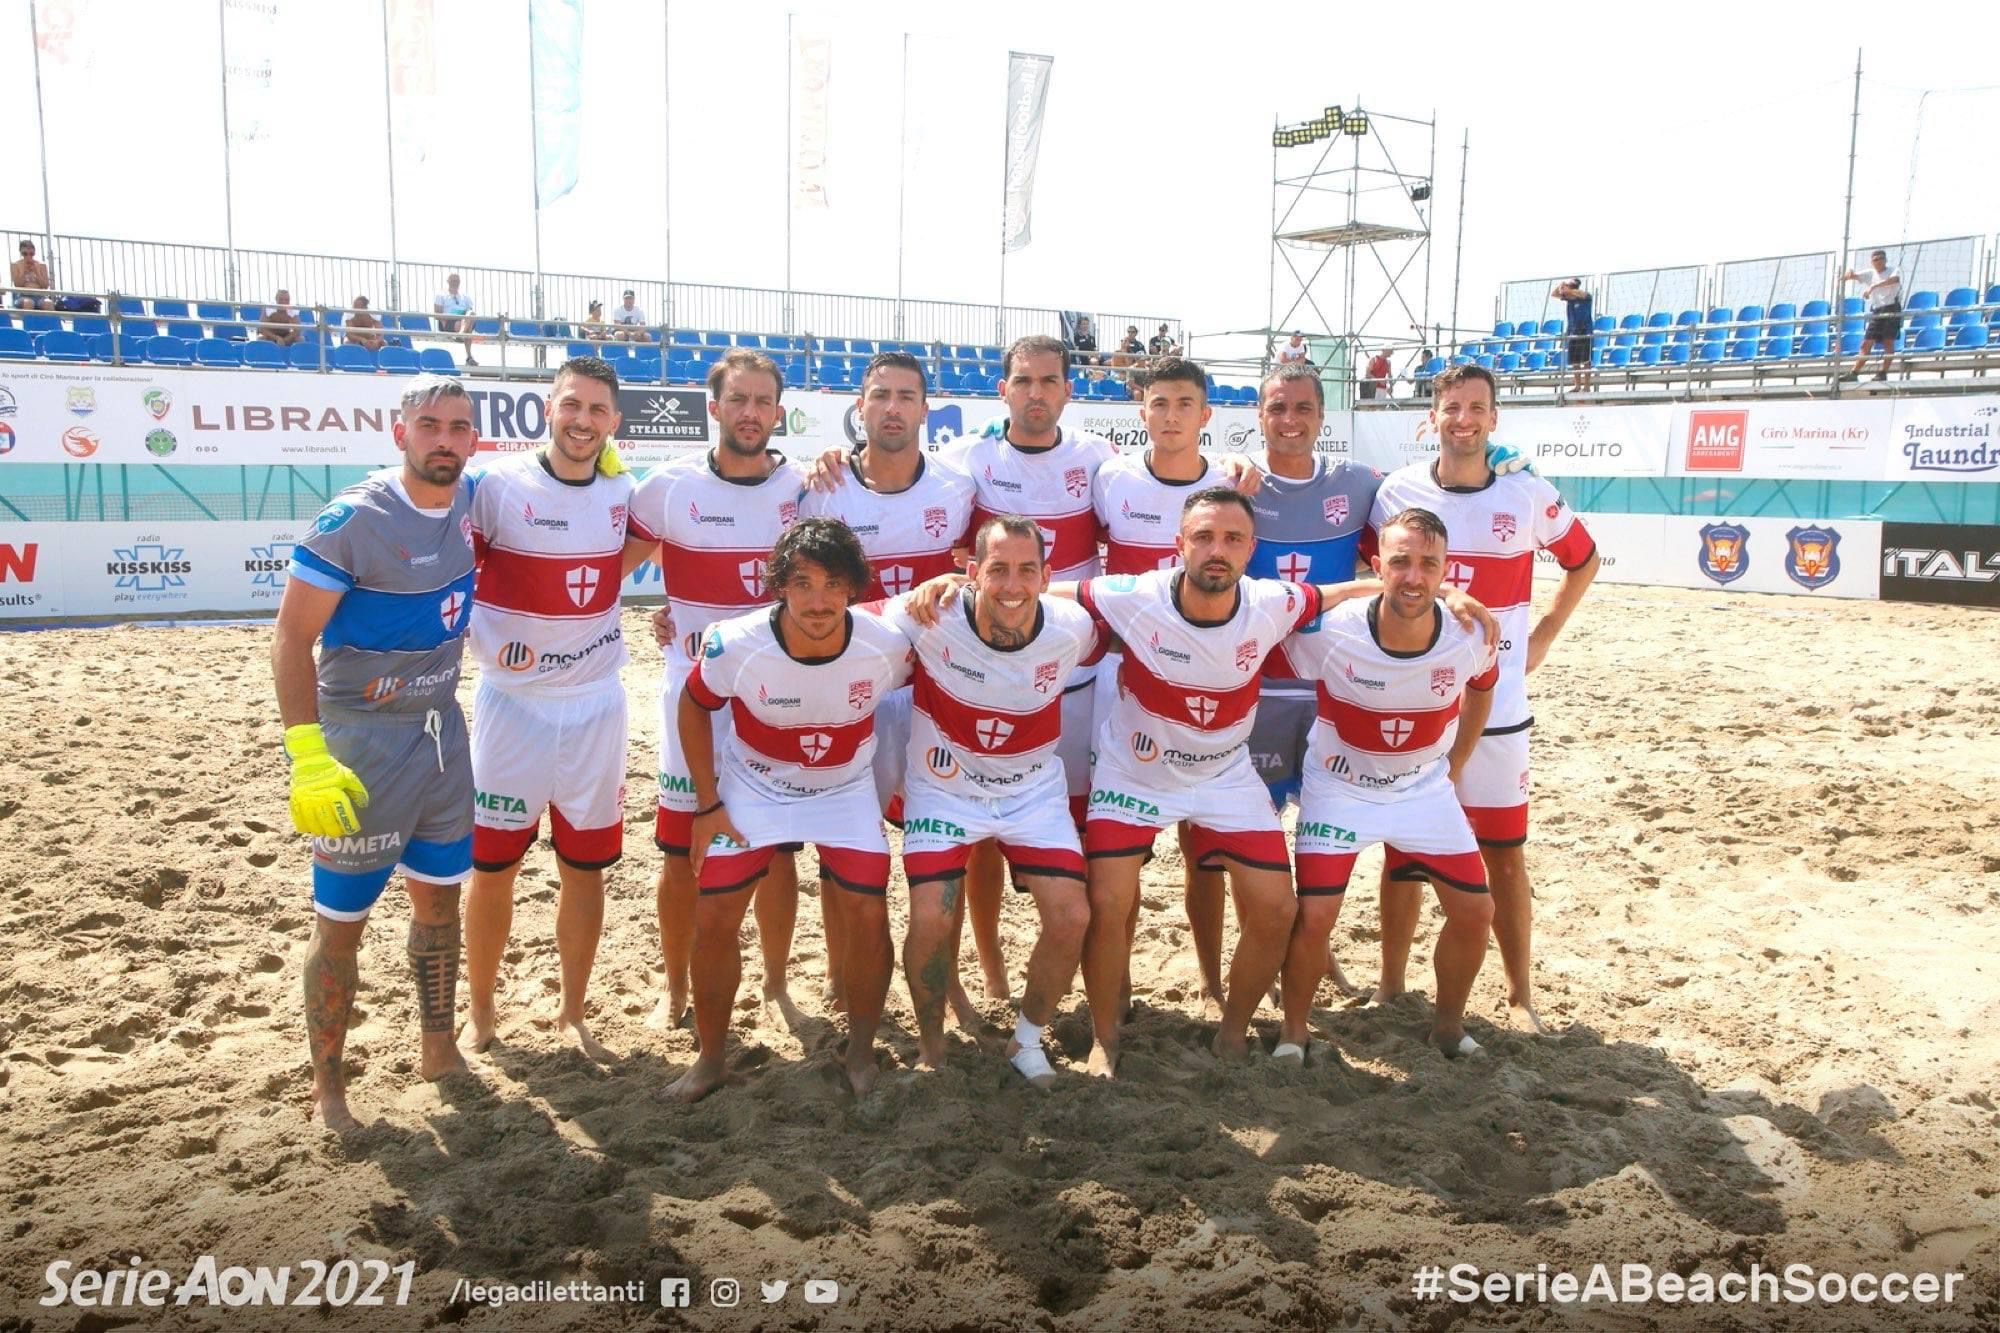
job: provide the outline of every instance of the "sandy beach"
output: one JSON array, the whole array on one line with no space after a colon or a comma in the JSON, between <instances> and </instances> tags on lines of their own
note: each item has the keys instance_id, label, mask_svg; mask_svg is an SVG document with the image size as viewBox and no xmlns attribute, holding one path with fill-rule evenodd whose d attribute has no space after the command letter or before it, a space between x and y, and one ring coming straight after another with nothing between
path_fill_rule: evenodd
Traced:
<instances>
[{"instance_id":1,"label":"sandy beach","mask_svg":"<svg viewBox=\"0 0 2000 1333\"><path fill-rule=\"evenodd\" d=\"M907 990L894 983L883 1036L896 1064L859 1103L841 1078L809 855L793 957L796 1031L756 1004L760 966L750 931L726 1089L690 1108L655 1097L692 1060L693 1033L645 1027L660 986L651 832L659 660L634 646L626 859L613 870L592 999L593 1030L618 1058L598 1067L556 1041L555 866L545 841L527 859L502 983L500 1042L469 1078L432 1086L416 1077L416 1007L403 949L408 903L393 886L371 922L349 1055L352 1108L370 1127L341 1139L311 1121L299 977L312 926L306 845L290 831L265 625L0 634L0 901L0 1329L307 1327L957 1329L1581 1328L1994 1329L2000 1313L2000 617L1972 610L1599 586L1537 676L1533 835L1542 1015L1561 1035L1537 1040L1506 1029L1497 952L1474 988L1471 1028L1491 1058L1449 1063L1426 1047L1432 911L1412 961L1413 993L1382 1009L1348 1009L1325 987L1313 1026L1349 1063L1221 1065L1210 1052L1170 838L1147 871L1133 972L1137 1010L1116 1084L1082 1077L1088 1030L1079 989L1053 1027L1065 1076L1047 1093L1027 1087L1000 1055L1012 1011L989 1001L986 1032L952 1030L946 1070L921 1075ZM1412 1275L1423 1266L1584 1273L1599 1262L1689 1273L1784 1269L1965 1273L1949 1305L1642 1304L1418 1300ZM406 1309L41 1308L51 1261L186 1270L205 1253L227 1266L372 1259L415 1266ZM644 1281L647 1304L475 1305L458 1283ZM1356 890L1335 934L1338 957L1358 984L1376 975L1375 894ZM1016 989L1036 928L1030 903L1010 896L1003 925ZM694 1309L657 1308L658 1279L692 1278ZM707 1302L716 1277L744 1284L735 1311ZM836 1305L802 1303L810 1279L840 1282ZM756 1284L780 1278L791 1290L766 1306ZM1268 1048L1278 1016L1266 1003L1255 1028Z\"/></svg>"}]
</instances>

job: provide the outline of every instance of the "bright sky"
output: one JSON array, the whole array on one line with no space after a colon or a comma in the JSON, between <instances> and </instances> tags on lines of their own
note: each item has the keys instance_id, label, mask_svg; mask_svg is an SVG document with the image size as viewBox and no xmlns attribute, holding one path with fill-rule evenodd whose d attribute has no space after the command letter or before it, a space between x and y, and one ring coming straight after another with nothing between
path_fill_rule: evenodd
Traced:
<instances>
[{"instance_id":1,"label":"bright sky","mask_svg":"<svg viewBox=\"0 0 2000 1333\"><path fill-rule=\"evenodd\" d=\"M1031 1L978 5L792 0L796 31L831 35L830 210L794 215L792 279L800 290L895 294L900 175L906 182L903 291L913 298L997 300L1005 54L1010 47L1055 56L1029 248L1007 262L1007 299L1016 304L1177 315L1196 333L1262 327L1267 317L1273 121L1309 119L1331 102L1438 121L1431 318L1450 317L1461 133L1471 131L1460 323L1486 324L1501 280L1833 249L1840 241L1856 48L1865 62L1854 222L1855 243L2000 232L1992 127L2000 118L2000 6L1985 3L1492 6L1184 5ZM664 61L660 0L585 0L583 148L578 189L544 211L543 256L550 271L663 273L670 187L673 278L782 288L786 279L786 5L672 0L670 60ZM68 65L43 61L54 231L220 244L225 233L216 0L40 0L44 22L73 22ZM236 152L235 239L242 247L386 255L389 244L381 6L377 0L274 0L279 18L268 143ZM421 166L408 146L397 159L398 247L406 260L530 267L533 254L525 0L437 0L437 108L398 103L397 119L437 144ZM10 146L3 225L39 228L28 0L0 0L0 115ZM910 146L899 174L899 108L907 31ZM1386 195L1364 218L1403 222L1411 211ZM295 288L301 302L350 296Z\"/></svg>"}]
</instances>

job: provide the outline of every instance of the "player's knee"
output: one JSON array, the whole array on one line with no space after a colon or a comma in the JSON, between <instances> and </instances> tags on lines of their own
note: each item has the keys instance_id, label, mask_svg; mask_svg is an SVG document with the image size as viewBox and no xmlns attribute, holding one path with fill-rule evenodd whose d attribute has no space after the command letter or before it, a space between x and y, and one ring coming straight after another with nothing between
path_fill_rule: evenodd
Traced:
<instances>
[{"instance_id":1,"label":"player's knee","mask_svg":"<svg viewBox=\"0 0 2000 1333\"><path fill-rule=\"evenodd\" d=\"M1330 933L1337 921L1344 895L1312 895L1299 899L1296 919L1294 928L1296 933L1322 939Z\"/></svg>"},{"instance_id":2,"label":"player's knee","mask_svg":"<svg viewBox=\"0 0 2000 1333\"><path fill-rule=\"evenodd\" d=\"M1275 884L1267 886L1261 885L1242 894L1239 910L1239 927L1244 934L1287 934L1292 929L1297 913L1297 900L1288 890Z\"/></svg>"},{"instance_id":3,"label":"player's knee","mask_svg":"<svg viewBox=\"0 0 2000 1333\"><path fill-rule=\"evenodd\" d=\"M1080 889L1073 888L1068 890L1044 895L1041 910L1043 932L1047 937L1059 943L1080 942L1089 924L1091 911L1088 899Z\"/></svg>"},{"instance_id":4,"label":"player's knee","mask_svg":"<svg viewBox=\"0 0 2000 1333\"><path fill-rule=\"evenodd\" d=\"M1494 915L1494 903L1490 893L1473 893L1441 886L1438 891L1441 906L1449 924L1485 928L1490 926Z\"/></svg>"}]
</instances>

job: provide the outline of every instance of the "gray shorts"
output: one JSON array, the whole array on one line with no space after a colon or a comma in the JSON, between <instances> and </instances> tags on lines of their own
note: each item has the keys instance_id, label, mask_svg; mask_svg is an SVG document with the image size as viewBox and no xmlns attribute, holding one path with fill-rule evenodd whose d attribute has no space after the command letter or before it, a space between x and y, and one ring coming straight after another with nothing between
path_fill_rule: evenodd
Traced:
<instances>
[{"instance_id":1,"label":"gray shorts","mask_svg":"<svg viewBox=\"0 0 2000 1333\"><path fill-rule=\"evenodd\" d=\"M321 726L330 753L356 773L368 792L369 804L356 810L360 831L341 838L314 838L313 897L317 912L335 920L364 920L395 869L422 881L456 885L471 873L474 794L468 735L463 713L455 701L429 713L361 714L326 709Z\"/></svg>"},{"instance_id":2,"label":"gray shorts","mask_svg":"<svg viewBox=\"0 0 2000 1333\"><path fill-rule=\"evenodd\" d=\"M1315 720L1317 701L1315 692L1262 693L1247 745L1259 778L1267 784L1274 804L1281 810L1288 798L1296 800L1300 790L1302 768L1310 732Z\"/></svg>"}]
</instances>

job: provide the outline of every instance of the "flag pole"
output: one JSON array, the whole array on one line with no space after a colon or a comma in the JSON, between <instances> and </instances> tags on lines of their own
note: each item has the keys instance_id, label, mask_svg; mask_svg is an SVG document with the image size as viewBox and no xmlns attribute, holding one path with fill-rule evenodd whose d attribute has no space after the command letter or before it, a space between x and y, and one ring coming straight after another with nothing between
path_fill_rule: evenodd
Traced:
<instances>
[{"instance_id":1,"label":"flag pole","mask_svg":"<svg viewBox=\"0 0 2000 1333\"><path fill-rule=\"evenodd\" d=\"M389 0L381 0L381 16L384 50L385 136L386 146L389 241L388 309L400 310L400 281L395 194L395 148L393 114L393 57L390 44L390 32L388 8Z\"/></svg>"},{"instance_id":2,"label":"flag pole","mask_svg":"<svg viewBox=\"0 0 2000 1333\"><path fill-rule=\"evenodd\" d=\"M785 296L783 316L784 332L790 333L792 324L793 288L793 237L792 216L794 209L794 162L793 135L794 57L793 12L786 13L786 120L783 138L785 157Z\"/></svg>"},{"instance_id":3,"label":"flag pole","mask_svg":"<svg viewBox=\"0 0 2000 1333\"><path fill-rule=\"evenodd\" d=\"M229 126L229 109L226 0L218 0L218 30L221 65L221 91L222 125L225 143L224 174L226 270L225 279L225 296L232 301L237 299L237 264L233 236L232 144Z\"/></svg>"},{"instance_id":4,"label":"flag pole","mask_svg":"<svg viewBox=\"0 0 2000 1333\"><path fill-rule=\"evenodd\" d=\"M907 138L908 114L909 32L903 33L901 76L901 106L899 122L899 170L895 332L898 339L904 336L904 279L906 199L908 158Z\"/></svg>"},{"instance_id":5,"label":"flag pole","mask_svg":"<svg viewBox=\"0 0 2000 1333\"><path fill-rule=\"evenodd\" d=\"M530 87L530 130L534 217L534 260L533 317L538 320L543 319L542 224L541 212L538 119L539 113L535 70L533 0L527 0L529 81Z\"/></svg>"},{"instance_id":6,"label":"flag pole","mask_svg":"<svg viewBox=\"0 0 2000 1333\"><path fill-rule=\"evenodd\" d=\"M998 345L1004 350L1008 343L1006 332L1006 289L1008 229L1007 208L1008 185L1010 165L1012 108L1003 92L1003 117L1002 190L1000 264L999 283L999 302L996 320ZM1010 51L1008 83L1003 84L1003 89L1011 90L1011 68L1013 57Z\"/></svg>"},{"instance_id":7,"label":"flag pole","mask_svg":"<svg viewBox=\"0 0 2000 1333\"><path fill-rule=\"evenodd\" d=\"M53 265L53 245L50 194L48 183L48 164L40 60L40 43L36 0L30 0L31 48L35 88L35 98L44 222L43 246L44 264L50 267L51 287L56 286Z\"/></svg>"},{"instance_id":8,"label":"flag pole","mask_svg":"<svg viewBox=\"0 0 2000 1333\"><path fill-rule=\"evenodd\" d=\"M674 324L674 298L672 282L671 207L671 166L673 159L671 141L670 53L671 0L662 0L663 36L663 68L662 85L663 111L663 206L666 214L663 231L665 274L665 291L663 320L668 327Z\"/></svg>"}]
</instances>

